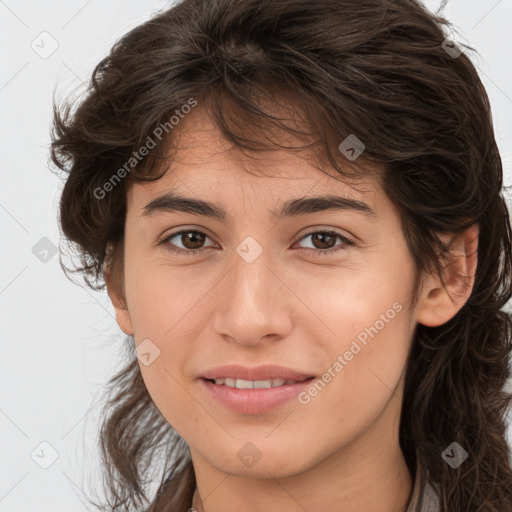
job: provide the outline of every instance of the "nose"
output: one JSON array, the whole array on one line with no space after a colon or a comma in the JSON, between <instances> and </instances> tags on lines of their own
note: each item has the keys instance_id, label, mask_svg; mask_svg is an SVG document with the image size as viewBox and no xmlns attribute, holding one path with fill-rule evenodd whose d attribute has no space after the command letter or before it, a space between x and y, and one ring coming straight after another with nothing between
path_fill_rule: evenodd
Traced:
<instances>
[{"instance_id":1,"label":"nose","mask_svg":"<svg viewBox=\"0 0 512 512\"><path fill-rule=\"evenodd\" d=\"M260 344L265 341L283 339L288 336L292 328L292 311L294 295L287 287L286 278L272 263L271 259L264 250L254 261L249 262L237 254L233 256L231 269L221 282L217 285L217 304L214 315L214 328L216 333L228 341L242 345L253 346Z\"/></svg>"}]
</instances>

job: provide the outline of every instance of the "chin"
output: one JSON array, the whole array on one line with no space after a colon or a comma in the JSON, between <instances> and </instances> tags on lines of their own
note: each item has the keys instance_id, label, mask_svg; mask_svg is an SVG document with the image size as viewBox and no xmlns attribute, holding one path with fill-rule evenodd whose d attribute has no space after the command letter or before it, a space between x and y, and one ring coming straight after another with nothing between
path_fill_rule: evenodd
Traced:
<instances>
[{"instance_id":1,"label":"chin","mask_svg":"<svg viewBox=\"0 0 512 512\"><path fill-rule=\"evenodd\" d=\"M296 448L290 447L291 454L276 451L274 447L268 446L265 448L259 449L248 441L241 449L229 450L224 450L218 454L218 457L212 458L212 452L208 450L208 459L212 465L222 472L234 476L250 478L255 478L268 479L269 477L278 478L285 478L299 474L307 470L311 464L308 459L304 459L304 455L300 448L300 446ZM297 459L297 454L301 455Z\"/></svg>"}]
</instances>

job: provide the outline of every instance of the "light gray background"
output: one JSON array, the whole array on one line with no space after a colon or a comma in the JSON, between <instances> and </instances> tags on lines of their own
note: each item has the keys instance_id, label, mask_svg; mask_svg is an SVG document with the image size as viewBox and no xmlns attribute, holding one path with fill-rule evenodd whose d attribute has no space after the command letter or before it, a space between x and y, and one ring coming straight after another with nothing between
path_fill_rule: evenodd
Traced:
<instances>
[{"instance_id":1,"label":"light gray background","mask_svg":"<svg viewBox=\"0 0 512 512\"><path fill-rule=\"evenodd\" d=\"M0 218L2 241L0 276L0 318L2 333L2 352L0 363L0 512L75 512L87 510L81 501L91 482L98 481L97 453L94 441L98 427L98 412L104 384L117 368L122 337L106 293L94 293L67 280L59 266L58 255L44 254L44 236L58 247L57 208L62 183L47 168L51 105L53 88L65 97L82 82L87 82L94 67L119 37L170 3L162 1L56 1L36 2L8 0L0 2L0 107L2 128L0 142L1 167ZM511 35L512 1L450 0L444 7L444 12L459 32L458 41L466 40L481 54L474 60L490 97L497 140L500 148L508 185L512 184L512 82ZM426 1L427 8L435 11L446 2ZM59 454L47 470L39 466L52 462L52 449ZM50 55L52 44L59 47Z\"/></svg>"}]
</instances>

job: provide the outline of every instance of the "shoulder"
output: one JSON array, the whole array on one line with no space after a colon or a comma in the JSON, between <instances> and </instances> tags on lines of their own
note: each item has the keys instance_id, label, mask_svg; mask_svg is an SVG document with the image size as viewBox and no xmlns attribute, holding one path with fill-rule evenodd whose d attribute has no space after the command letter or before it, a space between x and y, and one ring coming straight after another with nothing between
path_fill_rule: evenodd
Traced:
<instances>
[{"instance_id":1,"label":"shoulder","mask_svg":"<svg viewBox=\"0 0 512 512\"><path fill-rule=\"evenodd\" d=\"M420 465L418 466L416 472L411 499L406 512L440 512L440 507L439 490L438 486L431 482L428 477L428 472L424 474Z\"/></svg>"},{"instance_id":2,"label":"shoulder","mask_svg":"<svg viewBox=\"0 0 512 512\"><path fill-rule=\"evenodd\" d=\"M440 512L440 502L438 489L431 482L427 480L424 489L418 512Z\"/></svg>"}]
</instances>

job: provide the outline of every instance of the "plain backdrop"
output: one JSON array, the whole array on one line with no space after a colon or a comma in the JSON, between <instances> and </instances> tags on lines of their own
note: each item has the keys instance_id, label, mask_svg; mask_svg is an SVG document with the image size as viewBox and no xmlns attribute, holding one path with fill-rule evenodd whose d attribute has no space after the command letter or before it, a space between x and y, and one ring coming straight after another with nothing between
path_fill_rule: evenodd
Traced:
<instances>
[{"instance_id":1,"label":"plain backdrop","mask_svg":"<svg viewBox=\"0 0 512 512\"><path fill-rule=\"evenodd\" d=\"M62 182L48 170L49 131L53 90L64 97L82 82L87 82L94 67L119 37L171 3L162 1L117 0L108 2L76 0L38 2L8 0L0 2L0 106L2 127L0 141L1 168L0 209L1 238L0 295L1 354L0 363L0 512L77 512L87 510L85 497L90 482L99 481L95 441L99 417L98 412L104 384L118 368L122 338L106 293L96 293L72 283L64 275L55 252L58 246L57 208ZM490 97L497 141L500 148L508 185L512 184L512 116L511 1L450 0L446 3L432 0L424 3L433 12L441 7L462 38L476 48L480 55L472 57Z\"/></svg>"}]
</instances>

